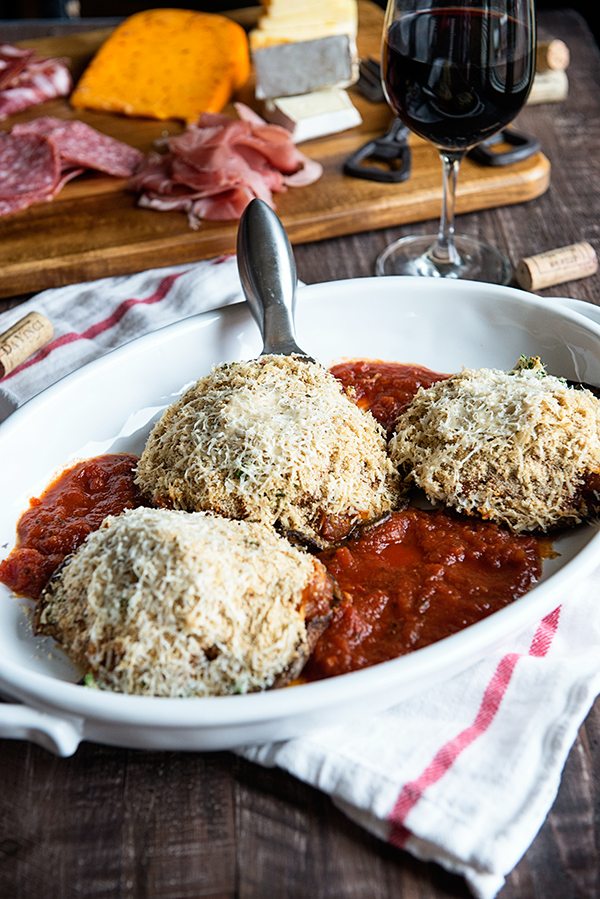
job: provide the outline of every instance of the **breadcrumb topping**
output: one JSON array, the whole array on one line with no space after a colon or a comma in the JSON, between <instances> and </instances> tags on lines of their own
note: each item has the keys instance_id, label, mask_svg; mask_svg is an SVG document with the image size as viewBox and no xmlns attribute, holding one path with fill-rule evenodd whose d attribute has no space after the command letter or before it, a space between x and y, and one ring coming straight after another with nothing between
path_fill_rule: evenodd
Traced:
<instances>
[{"instance_id":1,"label":"breadcrumb topping","mask_svg":"<svg viewBox=\"0 0 600 899\"><path fill-rule=\"evenodd\" d=\"M51 580L41 600L37 616L37 632L54 636L72 660L90 675L98 688L126 693L182 697L243 693L269 688L300 654L308 654L303 590L315 579L327 577L320 562L261 524L227 520L205 513L190 513L140 507L106 519L100 529L92 533Z\"/></svg>"},{"instance_id":2,"label":"breadcrumb topping","mask_svg":"<svg viewBox=\"0 0 600 899\"><path fill-rule=\"evenodd\" d=\"M321 534L322 516L347 518L350 523L374 519L390 511L398 502L398 478L386 452L384 432L371 415L352 404L339 382L320 365L292 356L265 356L255 360L218 366L207 376L202 378L165 412L149 436L137 470L137 483L155 505L188 510L209 510L229 518L246 519L280 527L287 532L295 532L323 547L328 544Z\"/></svg>"},{"instance_id":3,"label":"breadcrumb topping","mask_svg":"<svg viewBox=\"0 0 600 899\"><path fill-rule=\"evenodd\" d=\"M521 360L511 373L490 369L466 370L419 392L398 420L390 445L390 455L407 481L423 489L429 499L446 504L462 512L504 523L516 531L546 531L557 526L574 525L596 513L598 497L586 488L589 478L600 473L600 403L589 391L569 388L563 380L546 374L541 364Z\"/></svg>"}]
</instances>

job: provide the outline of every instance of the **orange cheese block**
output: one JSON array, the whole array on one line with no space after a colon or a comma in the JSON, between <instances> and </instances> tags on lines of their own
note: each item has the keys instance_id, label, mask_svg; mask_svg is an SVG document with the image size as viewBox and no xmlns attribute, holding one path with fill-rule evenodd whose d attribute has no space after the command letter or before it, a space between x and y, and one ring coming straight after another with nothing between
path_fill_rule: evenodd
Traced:
<instances>
[{"instance_id":1,"label":"orange cheese block","mask_svg":"<svg viewBox=\"0 0 600 899\"><path fill-rule=\"evenodd\" d=\"M202 112L219 112L250 74L248 42L244 30L237 24L223 16L176 9L153 9L137 13L120 24L100 49L84 73L70 99L74 108L86 108L160 119L176 118L194 123Z\"/></svg>"}]
</instances>

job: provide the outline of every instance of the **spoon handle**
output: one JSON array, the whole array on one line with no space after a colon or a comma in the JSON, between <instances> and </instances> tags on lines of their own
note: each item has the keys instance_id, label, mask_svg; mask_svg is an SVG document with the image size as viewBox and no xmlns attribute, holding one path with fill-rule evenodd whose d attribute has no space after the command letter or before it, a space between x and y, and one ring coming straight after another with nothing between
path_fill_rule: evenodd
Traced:
<instances>
[{"instance_id":1,"label":"spoon handle","mask_svg":"<svg viewBox=\"0 0 600 899\"><path fill-rule=\"evenodd\" d=\"M242 215L238 229L237 250L238 269L244 294L263 337L262 355L269 354L288 355L292 354L307 355L296 343L294 319L297 276L293 253L285 231L278 217L266 203L259 199L253 199Z\"/></svg>"}]
</instances>

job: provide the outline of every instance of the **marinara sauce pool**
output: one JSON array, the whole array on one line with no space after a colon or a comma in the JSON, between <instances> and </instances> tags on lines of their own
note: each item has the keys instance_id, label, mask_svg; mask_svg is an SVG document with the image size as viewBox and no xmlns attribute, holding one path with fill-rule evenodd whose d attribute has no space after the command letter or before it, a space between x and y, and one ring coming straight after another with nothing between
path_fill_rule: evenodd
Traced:
<instances>
[{"instance_id":1,"label":"marinara sauce pool","mask_svg":"<svg viewBox=\"0 0 600 899\"><path fill-rule=\"evenodd\" d=\"M410 402L420 387L427 388L438 381L448 378L447 374L438 373L421 366L392 362L364 360L356 360L337 364L330 369L332 373L347 389L352 388L355 403L361 408L369 410L390 436L397 418Z\"/></svg>"},{"instance_id":2,"label":"marinara sauce pool","mask_svg":"<svg viewBox=\"0 0 600 899\"><path fill-rule=\"evenodd\" d=\"M20 518L17 528L17 545L0 565L0 581L16 593L37 599L49 578L69 554L78 548L90 532L97 530L105 517L141 505L141 497L134 483L135 467L139 458L129 454L107 454L78 463L61 474L44 492L41 497L30 500L30 507Z\"/></svg>"},{"instance_id":3,"label":"marinara sauce pool","mask_svg":"<svg viewBox=\"0 0 600 899\"><path fill-rule=\"evenodd\" d=\"M303 675L309 679L320 679L359 669L394 658L435 642L476 622L505 606L532 587L541 574L542 542L533 536L518 536L493 523L459 517L442 510L407 509L393 514L385 521L366 528L361 536L336 549L321 553L319 557L336 581L342 593L342 601L334 611L332 623L318 641Z\"/></svg>"}]
</instances>

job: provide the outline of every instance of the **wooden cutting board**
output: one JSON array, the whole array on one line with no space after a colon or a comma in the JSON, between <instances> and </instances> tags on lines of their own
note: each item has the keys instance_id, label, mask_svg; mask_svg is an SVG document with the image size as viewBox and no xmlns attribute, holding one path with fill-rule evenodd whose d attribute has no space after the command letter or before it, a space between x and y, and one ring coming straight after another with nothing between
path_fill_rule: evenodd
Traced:
<instances>
[{"instance_id":1,"label":"wooden cutting board","mask_svg":"<svg viewBox=\"0 0 600 899\"><path fill-rule=\"evenodd\" d=\"M238 223L204 223L199 231L190 231L185 214L156 212L137 208L135 196L125 190L125 181L97 174L87 174L68 184L52 202L0 219L0 297L159 266L189 262L234 251ZM303 243L345 234L437 218L441 203L441 169L437 152L423 140L412 139L413 167L410 180L401 184L382 184L342 175L343 160L365 142L388 129L392 117L386 104L371 104L352 89L351 96L362 115L363 125L346 132L302 144L303 151L322 162L325 174L316 184L275 196L278 211L293 243ZM505 168L485 168L466 159L459 178L457 208L460 213L535 199L549 187L550 164L542 153ZM46 103L6 120L0 127L8 129L18 122L44 115L81 119L104 132L147 152L156 138L181 131L181 124L120 117L115 115L71 110L66 99ZM75 80L109 32L96 31L23 43L44 55L69 57ZM366 0L360 0L359 54L379 58L383 14L380 9ZM253 91L249 88L241 99L252 104Z\"/></svg>"}]
</instances>

